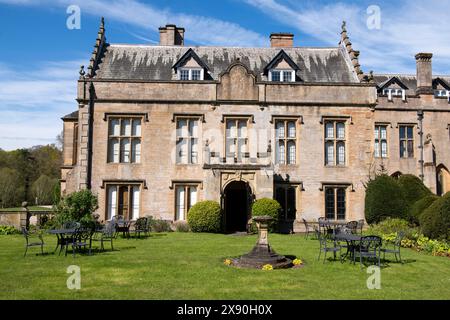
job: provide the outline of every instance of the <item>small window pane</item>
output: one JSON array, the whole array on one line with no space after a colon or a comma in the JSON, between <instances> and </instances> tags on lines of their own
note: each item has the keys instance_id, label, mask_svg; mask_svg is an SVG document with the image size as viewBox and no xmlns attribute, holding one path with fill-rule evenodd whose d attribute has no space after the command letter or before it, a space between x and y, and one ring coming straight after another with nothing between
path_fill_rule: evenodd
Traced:
<instances>
[{"instance_id":1,"label":"small window pane","mask_svg":"<svg viewBox=\"0 0 450 320\"><path fill-rule=\"evenodd\" d=\"M280 71L271 71L272 79L273 82L280 82L281 80L281 76Z\"/></svg>"},{"instance_id":2,"label":"small window pane","mask_svg":"<svg viewBox=\"0 0 450 320\"><path fill-rule=\"evenodd\" d=\"M326 164L329 165L334 165L334 146L333 142L327 142L326 145Z\"/></svg>"},{"instance_id":3,"label":"small window pane","mask_svg":"<svg viewBox=\"0 0 450 320\"><path fill-rule=\"evenodd\" d=\"M381 127L381 139L386 139L387 137L387 130L386 126L382 126L384 127Z\"/></svg>"},{"instance_id":4,"label":"small window pane","mask_svg":"<svg viewBox=\"0 0 450 320\"><path fill-rule=\"evenodd\" d=\"M179 119L177 123L177 136L180 137L187 137L188 135L187 120L185 119Z\"/></svg>"},{"instance_id":5,"label":"small window pane","mask_svg":"<svg viewBox=\"0 0 450 320\"><path fill-rule=\"evenodd\" d=\"M400 126L400 138L406 138L405 132L405 128L404 126Z\"/></svg>"},{"instance_id":6,"label":"small window pane","mask_svg":"<svg viewBox=\"0 0 450 320\"><path fill-rule=\"evenodd\" d=\"M110 220L115 214L116 216L117 202L117 187L115 186L108 186L108 203L107 216L107 220Z\"/></svg>"},{"instance_id":7,"label":"small window pane","mask_svg":"<svg viewBox=\"0 0 450 320\"><path fill-rule=\"evenodd\" d=\"M190 195L189 200L189 209L194 205L197 203L197 187L193 186L192 186L190 187L189 188Z\"/></svg>"},{"instance_id":8,"label":"small window pane","mask_svg":"<svg viewBox=\"0 0 450 320\"><path fill-rule=\"evenodd\" d=\"M189 70L183 69L185 70L180 70L180 80L189 80Z\"/></svg>"},{"instance_id":9,"label":"small window pane","mask_svg":"<svg viewBox=\"0 0 450 320\"><path fill-rule=\"evenodd\" d=\"M332 188L325 188L325 210L326 218L329 219L334 220L335 218L335 202L334 189Z\"/></svg>"},{"instance_id":10,"label":"small window pane","mask_svg":"<svg viewBox=\"0 0 450 320\"><path fill-rule=\"evenodd\" d=\"M277 137L282 138L286 137L285 136L285 125L283 121L278 121L276 124L276 133Z\"/></svg>"},{"instance_id":11,"label":"small window pane","mask_svg":"<svg viewBox=\"0 0 450 320\"><path fill-rule=\"evenodd\" d=\"M283 82L291 82L292 80L292 71L283 71Z\"/></svg>"},{"instance_id":12,"label":"small window pane","mask_svg":"<svg viewBox=\"0 0 450 320\"><path fill-rule=\"evenodd\" d=\"M408 144L408 156L409 158L413 158L414 156L414 148L413 141L410 141L409 139Z\"/></svg>"},{"instance_id":13,"label":"small window pane","mask_svg":"<svg viewBox=\"0 0 450 320\"><path fill-rule=\"evenodd\" d=\"M407 137L408 139L412 139L413 137L413 127L407 127Z\"/></svg>"},{"instance_id":14,"label":"small window pane","mask_svg":"<svg viewBox=\"0 0 450 320\"><path fill-rule=\"evenodd\" d=\"M191 120L189 123L189 135L192 137L198 137L198 120Z\"/></svg>"},{"instance_id":15,"label":"small window pane","mask_svg":"<svg viewBox=\"0 0 450 320\"><path fill-rule=\"evenodd\" d=\"M182 186L176 188L176 220L185 220L185 213L184 215L185 209L185 188Z\"/></svg>"},{"instance_id":16,"label":"small window pane","mask_svg":"<svg viewBox=\"0 0 450 320\"><path fill-rule=\"evenodd\" d=\"M375 126L374 137L376 139L380 138L379 137L379 128L381 127Z\"/></svg>"},{"instance_id":17,"label":"small window pane","mask_svg":"<svg viewBox=\"0 0 450 320\"><path fill-rule=\"evenodd\" d=\"M337 191L337 219L340 220L345 220L346 206L346 196L345 189L342 188L338 188Z\"/></svg>"},{"instance_id":18,"label":"small window pane","mask_svg":"<svg viewBox=\"0 0 450 320\"><path fill-rule=\"evenodd\" d=\"M238 123L238 137L245 138L247 137L247 121L241 120Z\"/></svg>"},{"instance_id":19,"label":"small window pane","mask_svg":"<svg viewBox=\"0 0 450 320\"><path fill-rule=\"evenodd\" d=\"M226 135L227 137L232 138L237 137L237 133L236 122L233 120L228 120L227 122Z\"/></svg>"},{"instance_id":20,"label":"small window pane","mask_svg":"<svg viewBox=\"0 0 450 320\"><path fill-rule=\"evenodd\" d=\"M194 138L191 138L191 148L190 163L194 164L198 163L198 139Z\"/></svg>"},{"instance_id":21,"label":"small window pane","mask_svg":"<svg viewBox=\"0 0 450 320\"><path fill-rule=\"evenodd\" d=\"M121 162L125 163L129 163L130 161L130 143L129 139L122 139L121 142Z\"/></svg>"},{"instance_id":22,"label":"small window pane","mask_svg":"<svg viewBox=\"0 0 450 320\"><path fill-rule=\"evenodd\" d=\"M108 162L118 163L119 161L119 140L115 138L109 140L109 144L108 149L109 149L108 158Z\"/></svg>"},{"instance_id":23,"label":"small window pane","mask_svg":"<svg viewBox=\"0 0 450 320\"><path fill-rule=\"evenodd\" d=\"M407 157L406 152L406 141L401 141L400 144L400 157L405 158Z\"/></svg>"},{"instance_id":24,"label":"small window pane","mask_svg":"<svg viewBox=\"0 0 450 320\"><path fill-rule=\"evenodd\" d=\"M140 188L137 186L133 186L132 189L132 220L135 220L139 218L140 200Z\"/></svg>"},{"instance_id":25,"label":"small window pane","mask_svg":"<svg viewBox=\"0 0 450 320\"><path fill-rule=\"evenodd\" d=\"M277 158L277 163L280 164L285 164L285 145L283 140L279 140L278 142L277 140L277 154L276 152Z\"/></svg>"},{"instance_id":26,"label":"small window pane","mask_svg":"<svg viewBox=\"0 0 450 320\"><path fill-rule=\"evenodd\" d=\"M288 137L291 138L295 138L296 136L296 127L295 122L288 122Z\"/></svg>"},{"instance_id":27,"label":"small window pane","mask_svg":"<svg viewBox=\"0 0 450 320\"><path fill-rule=\"evenodd\" d=\"M334 138L334 123L329 122L327 123L326 124L326 138L330 139Z\"/></svg>"},{"instance_id":28,"label":"small window pane","mask_svg":"<svg viewBox=\"0 0 450 320\"><path fill-rule=\"evenodd\" d=\"M337 138L341 139L345 139L345 124L343 123L337 123L336 128L337 126Z\"/></svg>"},{"instance_id":29,"label":"small window pane","mask_svg":"<svg viewBox=\"0 0 450 320\"><path fill-rule=\"evenodd\" d=\"M139 119L135 119L133 120L132 131L132 135L135 136L141 136L141 120Z\"/></svg>"},{"instance_id":30,"label":"small window pane","mask_svg":"<svg viewBox=\"0 0 450 320\"><path fill-rule=\"evenodd\" d=\"M338 154L338 159L337 164L340 165L344 165L345 163L345 144L341 142L337 144Z\"/></svg>"},{"instance_id":31,"label":"small window pane","mask_svg":"<svg viewBox=\"0 0 450 320\"><path fill-rule=\"evenodd\" d=\"M176 157L177 155L177 163L186 164L187 162L188 150L187 140L185 139L179 139L177 142L176 153L177 151Z\"/></svg>"},{"instance_id":32,"label":"small window pane","mask_svg":"<svg viewBox=\"0 0 450 320\"><path fill-rule=\"evenodd\" d=\"M289 141L288 144L288 164L295 164L296 160L296 147L295 142L291 141Z\"/></svg>"},{"instance_id":33,"label":"small window pane","mask_svg":"<svg viewBox=\"0 0 450 320\"><path fill-rule=\"evenodd\" d=\"M139 139L133 139L132 144L132 162L135 163L140 163L141 159L141 140Z\"/></svg>"},{"instance_id":34,"label":"small window pane","mask_svg":"<svg viewBox=\"0 0 450 320\"><path fill-rule=\"evenodd\" d=\"M201 80L201 70L196 69L192 69L192 80Z\"/></svg>"},{"instance_id":35,"label":"small window pane","mask_svg":"<svg viewBox=\"0 0 450 320\"><path fill-rule=\"evenodd\" d=\"M383 158L387 158L387 143L386 141L382 141L381 146L381 153Z\"/></svg>"},{"instance_id":36,"label":"small window pane","mask_svg":"<svg viewBox=\"0 0 450 320\"><path fill-rule=\"evenodd\" d=\"M122 119L122 130L121 135L124 136L130 136L131 134L131 120L129 119Z\"/></svg>"},{"instance_id":37,"label":"small window pane","mask_svg":"<svg viewBox=\"0 0 450 320\"><path fill-rule=\"evenodd\" d=\"M110 119L109 135L114 136L120 136L120 120L118 119Z\"/></svg>"},{"instance_id":38,"label":"small window pane","mask_svg":"<svg viewBox=\"0 0 450 320\"><path fill-rule=\"evenodd\" d=\"M376 157L380 157L380 145L378 140L376 140L375 143L374 152L374 156Z\"/></svg>"}]
</instances>

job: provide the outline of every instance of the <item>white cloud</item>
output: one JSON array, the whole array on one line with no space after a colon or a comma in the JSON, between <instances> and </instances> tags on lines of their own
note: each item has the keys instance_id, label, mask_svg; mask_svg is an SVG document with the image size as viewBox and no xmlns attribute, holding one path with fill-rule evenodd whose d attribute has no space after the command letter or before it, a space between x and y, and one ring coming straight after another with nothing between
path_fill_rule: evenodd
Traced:
<instances>
[{"instance_id":1,"label":"white cloud","mask_svg":"<svg viewBox=\"0 0 450 320\"><path fill-rule=\"evenodd\" d=\"M134 0L39 0L32 1L0 0L1 3L32 5L42 5L64 7L70 5L78 5L81 10L81 15L88 14L105 16L106 19L111 19L126 23L135 26L145 30L157 31L160 26L164 26L168 23L175 24L186 28L186 39L202 45L252 46L262 46L267 44L267 39L256 32L244 28L235 23L229 22L214 18L174 12L172 10L155 8L154 6Z\"/></svg>"},{"instance_id":2,"label":"white cloud","mask_svg":"<svg viewBox=\"0 0 450 320\"><path fill-rule=\"evenodd\" d=\"M4 64L0 64L0 109L1 113L0 122L0 148L9 150L43 144L54 143L56 136L62 131L62 124L61 117L77 109L76 96L76 89L79 67L82 63L81 59L76 61L68 61L40 63L41 67L31 71L17 71Z\"/></svg>"},{"instance_id":3,"label":"white cloud","mask_svg":"<svg viewBox=\"0 0 450 320\"><path fill-rule=\"evenodd\" d=\"M434 73L449 73L450 53L450 44L447 25L450 18L450 2L435 0L424 1L416 0L404 0L393 3L385 2L379 5L381 9L381 30L368 30L367 25L367 7L362 4L346 4L342 2L324 5L316 1L313 6L302 2L296 6L291 2L287 5L275 0L242 0L245 2L274 18L280 23L289 25L306 34L310 35L325 44L335 46L339 40L340 25L342 20L347 20L347 28L354 48L361 51L360 62L365 72L372 69L376 72L415 73L415 66L414 55L419 52L434 52Z\"/></svg>"}]
</instances>

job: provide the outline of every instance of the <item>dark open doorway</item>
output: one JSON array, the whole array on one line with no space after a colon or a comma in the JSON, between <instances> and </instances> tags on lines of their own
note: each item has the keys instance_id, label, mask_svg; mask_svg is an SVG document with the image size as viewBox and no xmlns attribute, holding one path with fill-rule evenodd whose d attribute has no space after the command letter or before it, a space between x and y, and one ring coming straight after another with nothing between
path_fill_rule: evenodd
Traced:
<instances>
[{"instance_id":1,"label":"dark open doorway","mask_svg":"<svg viewBox=\"0 0 450 320\"><path fill-rule=\"evenodd\" d=\"M224 197L225 229L226 233L243 232L247 230L247 223L250 217L251 192L250 188L248 184L242 181L235 181L228 184L224 192Z\"/></svg>"}]
</instances>

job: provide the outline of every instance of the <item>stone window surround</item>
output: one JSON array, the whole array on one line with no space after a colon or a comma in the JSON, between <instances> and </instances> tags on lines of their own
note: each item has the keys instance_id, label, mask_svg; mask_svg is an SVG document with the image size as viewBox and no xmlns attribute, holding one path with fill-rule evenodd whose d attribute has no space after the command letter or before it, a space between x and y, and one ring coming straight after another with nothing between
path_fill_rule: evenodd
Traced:
<instances>
[{"instance_id":1,"label":"stone window surround","mask_svg":"<svg viewBox=\"0 0 450 320\"><path fill-rule=\"evenodd\" d=\"M136 161L132 161L133 158L132 151L133 140L139 140L140 147L142 147L142 126L144 118L143 114L136 114L130 113L128 114L122 113L120 114L105 114L105 118L107 123L107 164L140 164L142 160ZM110 140L117 137L119 146L119 160L120 161L116 162L110 159ZM122 161L122 148L121 141L123 138L130 139L129 160L128 162ZM110 120L119 118L119 129L120 131L119 136L110 136ZM141 124L141 131L139 136L133 136L132 132L133 128L133 120L137 120L135 119L139 119ZM122 135L122 120L126 119L125 120L130 119L130 135ZM142 148L140 151L140 156L142 156Z\"/></svg>"},{"instance_id":2,"label":"stone window surround","mask_svg":"<svg viewBox=\"0 0 450 320\"><path fill-rule=\"evenodd\" d=\"M108 188L111 186L121 187L122 186L128 186L128 190L133 187L138 186L140 195L139 198L139 209L138 218L142 211L142 191L147 188L145 180L103 180L101 188L105 190L105 197L104 201L105 207L105 220L108 218L109 202ZM116 197L116 214L118 214L119 202L119 192L117 192ZM129 204L128 211L128 215L132 214L131 211L131 207ZM129 199L133 195L129 192Z\"/></svg>"},{"instance_id":3,"label":"stone window surround","mask_svg":"<svg viewBox=\"0 0 450 320\"><path fill-rule=\"evenodd\" d=\"M323 126L324 137L324 155L323 162L325 167L333 168L340 167L346 167L349 165L348 156L348 147L347 149L348 143L348 121L350 118L350 124L353 124L351 116L322 116L320 122ZM326 157L327 149L326 151L327 141L334 141L334 164L332 165L327 164ZM337 161L338 154L337 145L338 142L343 142L345 150L344 159L344 164L338 164ZM330 122L334 124L334 138L326 139L326 124ZM337 123L344 123L344 138L337 138Z\"/></svg>"},{"instance_id":4,"label":"stone window surround","mask_svg":"<svg viewBox=\"0 0 450 320\"><path fill-rule=\"evenodd\" d=\"M415 149L417 144L416 141L414 133L414 129L418 127L418 123L410 122L398 122L396 126L397 130L398 128L399 146L399 150L397 151L400 151L400 139L401 141L400 132L400 127L413 127L413 139L412 137L413 145L413 157L405 157L399 156L400 159L413 159L416 157L416 153L414 149Z\"/></svg>"},{"instance_id":5,"label":"stone window surround","mask_svg":"<svg viewBox=\"0 0 450 320\"><path fill-rule=\"evenodd\" d=\"M222 162L226 164L227 156L226 147L227 143L226 141L227 137L226 133L227 127L227 122L231 120L236 121L243 120L247 121L247 129L246 148L246 152L244 152L242 158L250 158L250 154L249 150L250 150L249 144L250 138L248 134L250 132L251 126L254 122L254 115L250 114L246 115L247 114L224 114L221 121L224 125L223 126L223 135L224 139L223 148L223 155L225 155L226 156L222 158ZM240 163L237 162L237 158L235 155L234 159L234 163Z\"/></svg>"},{"instance_id":6,"label":"stone window surround","mask_svg":"<svg viewBox=\"0 0 450 320\"><path fill-rule=\"evenodd\" d=\"M379 159L389 159L390 154L389 149L390 132L389 128L392 128L392 123L388 122L375 122L374 127L386 127L386 139L381 139L380 132L378 140L380 141L382 140L386 140L386 155L384 158L382 155L381 144L379 145L380 149L380 156L376 157L375 154L375 150L374 151L374 158ZM376 139L378 138L374 138L374 142ZM374 143L374 148L375 148L375 144Z\"/></svg>"},{"instance_id":7,"label":"stone window surround","mask_svg":"<svg viewBox=\"0 0 450 320\"><path fill-rule=\"evenodd\" d=\"M287 164L287 158L285 159L285 163L281 164L277 163L278 165L287 166L294 166L298 165L299 161L298 162L299 156L299 134L300 124L303 124L303 116L299 115L289 115L285 116L281 115L272 115L270 123L274 125L274 136L275 146L274 144L275 150L273 162L276 163L277 151L277 141L278 139L276 131L276 123L280 121L285 121L285 129L286 127L286 123L290 121L295 121L295 125L296 135L294 140L295 144L295 164ZM288 155L288 151L286 148L285 151L286 155Z\"/></svg>"},{"instance_id":8,"label":"stone window surround","mask_svg":"<svg viewBox=\"0 0 450 320\"><path fill-rule=\"evenodd\" d=\"M169 187L173 192L173 204L174 212L173 221L186 221L189 204L188 205L189 195L189 188L194 187L197 189L196 199L196 203L199 202L199 190L203 190L203 181L199 180L172 180ZM184 214L185 220L177 220L177 189L180 187L184 187Z\"/></svg>"}]
</instances>

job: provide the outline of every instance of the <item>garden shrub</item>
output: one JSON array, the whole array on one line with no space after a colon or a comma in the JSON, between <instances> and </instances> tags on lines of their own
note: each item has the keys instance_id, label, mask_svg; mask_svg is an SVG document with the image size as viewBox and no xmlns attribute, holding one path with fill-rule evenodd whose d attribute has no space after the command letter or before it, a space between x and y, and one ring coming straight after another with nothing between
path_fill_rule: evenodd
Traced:
<instances>
[{"instance_id":1,"label":"garden shrub","mask_svg":"<svg viewBox=\"0 0 450 320\"><path fill-rule=\"evenodd\" d=\"M435 201L421 214L420 219L420 224L423 234L428 237L432 239L450 239L450 192Z\"/></svg>"},{"instance_id":2,"label":"garden shrub","mask_svg":"<svg viewBox=\"0 0 450 320\"><path fill-rule=\"evenodd\" d=\"M389 217L396 218L405 218L406 216L407 205L403 191L399 183L392 177L383 174L378 176L373 180L369 181L366 187L365 204L365 215L367 223L371 224L379 222Z\"/></svg>"},{"instance_id":3,"label":"garden shrub","mask_svg":"<svg viewBox=\"0 0 450 320\"><path fill-rule=\"evenodd\" d=\"M403 190L404 196L408 206L412 206L416 202L421 199L427 196L432 195L432 193L417 176L410 174L406 174L400 176L397 180Z\"/></svg>"},{"instance_id":4,"label":"garden shrub","mask_svg":"<svg viewBox=\"0 0 450 320\"><path fill-rule=\"evenodd\" d=\"M83 225L89 226L93 225L96 221L93 215L94 211L98 208L98 202L97 197L88 189L74 192L62 198L55 208L56 214L56 222L61 225L68 221L72 221L79 222Z\"/></svg>"},{"instance_id":5,"label":"garden shrub","mask_svg":"<svg viewBox=\"0 0 450 320\"><path fill-rule=\"evenodd\" d=\"M418 232L418 229L412 228L406 220L395 218L386 218L386 219L376 224L373 224L367 229L366 234L382 236L383 235L387 235L394 234L399 232L403 232L406 236L410 235L415 232Z\"/></svg>"},{"instance_id":6,"label":"garden shrub","mask_svg":"<svg viewBox=\"0 0 450 320\"><path fill-rule=\"evenodd\" d=\"M149 227L150 225L150 230L157 233L168 232L172 231L170 222L166 220L156 219L155 219L151 216L147 216L148 222Z\"/></svg>"},{"instance_id":7,"label":"garden shrub","mask_svg":"<svg viewBox=\"0 0 450 320\"><path fill-rule=\"evenodd\" d=\"M278 222L280 214L282 208L278 201L268 198L262 198L257 200L253 203L252 210L252 217L259 216L266 216L264 215L270 216L275 219L269 225L269 231L272 232L277 229ZM257 228L255 222L252 222L251 228L252 232L256 232Z\"/></svg>"},{"instance_id":8,"label":"garden shrub","mask_svg":"<svg viewBox=\"0 0 450 320\"><path fill-rule=\"evenodd\" d=\"M193 232L207 232L216 233L221 231L221 223L222 219L221 214L221 208L218 202L212 201L204 201L196 203L193 207L190 208L187 216L187 220L190 227Z\"/></svg>"},{"instance_id":9,"label":"garden shrub","mask_svg":"<svg viewBox=\"0 0 450 320\"><path fill-rule=\"evenodd\" d=\"M18 234L21 232L14 227L15 226L4 225L0 225L0 235L9 235Z\"/></svg>"},{"instance_id":10,"label":"garden shrub","mask_svg":"<svg viewBox=\"0 0 450 320\"><path fill-rule=\"evenodd\" d=\"M432 195L428 195L417 201L410 207L409 212L409 219L412 223L419 224L421 214L436 201L439 197L435 195L431 194Z\"/></svg>"},{"instance_id":11,"label":"garden shrub","mask_svg":"<svg viewBox=\"0 0 450 320\"><path fill-rule=\"evenodd\" d=\"M190 230L189 224L185 221L175 221L174 224L173 223L176 232L189 232Z\"/></svg>"}]
</instances>

